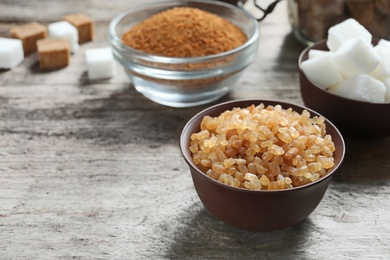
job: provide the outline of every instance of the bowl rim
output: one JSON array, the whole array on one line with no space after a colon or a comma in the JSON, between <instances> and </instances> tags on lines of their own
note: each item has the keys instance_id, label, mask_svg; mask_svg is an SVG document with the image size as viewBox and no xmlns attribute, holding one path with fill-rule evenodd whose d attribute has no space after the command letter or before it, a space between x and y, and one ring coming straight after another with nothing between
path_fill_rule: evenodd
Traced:
<instances>
[{"instance_id":1,"label":"bowl rim","mask_svg":"<svg viewBox=\"0 0 390 260\"><path fill-rule=\"evenodd\" d=\"M125 51L130 53L133 57L155 62L180 64L194 62L192 63L217 60L239 52L247 48L253 44L258 40L260 32L259 25L256 19L246 10L237 6L220 1L200 0L175 0L161 1L162 0L151 3L138 4L132 7L123 12L112 19L109 25L108 32L108 37L112 45ZM158 6L170 8L181 6L186 6L187 3L203 3L211 5L223 7L240 12L250 21L254 29L253 35L252 33L245 43L235 48L228 51L216 54L198 57L189 57L185 58L175 57L169 57L150 54L130 47L124 44L115 32L116 25L124 18L130 14L139 11L153 7L158 7Z\"/></svg>"},{"instance_id":2,"label":"bowl rim","mask_svg":"<svg viewBox=\"0 0 390 260\"><path fill-rule=\"evenodd\" d=\"M376 103L363 101L352 99L337 95L320 87L309 79L303 71L302 68L301 64L305 61L309 59L308 56L304 61L304 56L308 55L308 52L313 49L314 50L321 50L323 49L318 49L318 46L323 45L325 44L326 49L324 50L329 52L329 48L328 48L326 43L328 39L322 39L306 47L300 54L298 60L298 67L301 74L305 77L306 77L308 82L315 87L320 90L320 92L333 97L350 102L358 104L362 104L376 106L390 105L390 102ZM378 38L373 38L372 40L372 44L376 44L379 40Z\"/></svg>"},{"instance_id":3,"label":"bowl rim","mask_svg":"<svg viewBox=\"0 0 390 260\"><path fill-rule=\"evenodd\" d=\"M344 138L336 126L329 120L318 112L304 106L289 102L272 99L238 99L217 104L207 108L199 112L190 118L183 128L180 138L179 144L182 155L190 168L190 171L193 172L192 169L199 175L206 179L223 188L230 189L239 192L273 194L271 193L290 192L294 192L292 191L307 189L332 177L335 172L339 169L343 162L346 150ZM189 147L185 147L184 144L186 143L185 136L189 128L199 117L203 117L217 108L224 106L230 106L231 108L238 107L245 107L238 104L245 103L243 102L256 104L258 105L262 103L266 106L268 105L264 104L269 102L279 104L286 110L285 106L295 106L307 111L310 112L311 116L316 115L324 117L326 123L332 126L340 139L342 150L340 156L339 164L333 166L330 172L313 182L303 185L286 189L274 190L252 190L238 187L234 187L223 183L208 176L197 168L192 159L186 155L191 154Z\"/></svg>"}]
</instances>

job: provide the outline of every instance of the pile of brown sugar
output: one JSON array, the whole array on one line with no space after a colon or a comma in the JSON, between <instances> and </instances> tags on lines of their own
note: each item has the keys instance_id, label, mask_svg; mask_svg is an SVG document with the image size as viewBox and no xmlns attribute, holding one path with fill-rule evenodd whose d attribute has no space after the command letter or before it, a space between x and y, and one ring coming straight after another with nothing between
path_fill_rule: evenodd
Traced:
<instances>
[{"instance_id":1,"label":"pile of brown sugar","mask_svg":"<svg viewBox=\"0 0 390 260\"><path fill-rule=\"evenodd\" d=\"M194 162L200 170L210 177L228 185L255 190L272 190L287 189L304 185L316 181L327 174L329 169L334 166L334 153L336 148L331 136L326 133L326 126L324 117L313 116L306 110L299 113L289 108L284 110L281 105L271 106L259 105L254 105L244 108L235 108L225 111L217 117L204 116L200 125L200 131L191 135L190 149Z\"/></svg>"},{"instance_id":2,"label":"pile of brown sugar","mask_svg":"<svg viewBox=\"0 0 390 260\"><path fill-rule=\"evenodd\" d=\"M147 19L136 25L128 31L122 37L122 41L127 45L135 49L148 53L161 56L172 57L200 57L225 52L238 47L245 43L247 39L246 35L236 26L222 17L199 9L187 7L176 7L157 14Z\"/></svg>"}]
</instances>

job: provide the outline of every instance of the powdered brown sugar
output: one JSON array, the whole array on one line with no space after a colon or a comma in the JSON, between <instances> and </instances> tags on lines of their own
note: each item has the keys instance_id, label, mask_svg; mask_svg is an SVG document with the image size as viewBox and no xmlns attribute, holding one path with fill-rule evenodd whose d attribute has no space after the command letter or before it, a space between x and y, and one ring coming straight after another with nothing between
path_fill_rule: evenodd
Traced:
<instances>
[{"instance_id":1,"label":"powdered brown sugar","mask_svg":"<svg viewBox=\"0 0 390 260\"><path fill-rule=\"evenodd\" d=\"M247 36L236 26L222 17L196 8L186 7L176 7L162 12L142 21L133 27L122 36L122 41L127 45L135 49L148 53L161 56L172 57L200 57L225 52L238 47L247 41Z\"/></svg>"}]
</instances>

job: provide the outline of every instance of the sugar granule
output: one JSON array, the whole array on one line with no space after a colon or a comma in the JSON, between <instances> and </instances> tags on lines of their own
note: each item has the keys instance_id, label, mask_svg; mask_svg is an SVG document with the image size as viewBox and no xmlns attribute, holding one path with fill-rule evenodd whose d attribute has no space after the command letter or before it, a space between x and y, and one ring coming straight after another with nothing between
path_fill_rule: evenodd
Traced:
<instances>
[{"instance_id":1,"label":"sugar granule","mask_svg":"<svg viewBox=\"0 0 390 260\"><path fill-rule=\"evenodd\" d=\"M308 111L304 110L301 114L291 109L284 109L279 105L266 107L262 104L257 106L253 105L245 108L235 108L226 111L217 117L206 116L202 119L199 132L191 135L190 151L192 152L193 160L199 169L210 177L228 185L254 190L273 190L286 189L303 185L317 180L327 174L328 170L334 166L334 156L335 146L330 135L326 133L325 118L316 116L311 117Z\"/></svg>"},{"instance_id":2,"label":"sugar granule","mask_svg":"<svg viewBox=\"0 0 390 260\"><path fill-rule=\"evenodd\" d=\"M200 57L225 52L238 47L246 42L247 38L244 32L236 26L227 20L219 16L206 11L195 8L187 7L176 7L162 12L158 13L151 17L134 26L122 36L122 41L127 45L135 49L148 53L161 56L172 57Z\"/></svg>"}]
</instances>

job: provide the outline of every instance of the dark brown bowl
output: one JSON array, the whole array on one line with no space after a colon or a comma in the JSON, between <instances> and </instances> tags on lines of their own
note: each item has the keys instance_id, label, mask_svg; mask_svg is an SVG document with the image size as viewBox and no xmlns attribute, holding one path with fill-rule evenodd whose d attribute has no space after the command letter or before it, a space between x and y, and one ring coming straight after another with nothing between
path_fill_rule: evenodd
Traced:
<instances>
[{"instance_id":1,"label":"dark brown bowl","mask_svg":"<svg viewBox=\"0 0 390 260\"><path fill-rule=\"evenodd\" d=\"M206 208L219 219L233 226L244 229L254 231L269 231L284 228L295 224L301 221L311 214L321 200L328 186L332 176L340 166L343 160L345 151L345 146L343 138L335 126L326 119L327 132L331 135L335 144L336 150L334 154L335 164L333 168L329 170L327 174L315 182L305 185L285 190L269 191L263 190L257 191L233 187L224 184L209 177L198 169L193 162L189 146L191 134L199 131L202 118L207 115L212 116L217 116L226 110L230 110L235 107L247 107L253 104L275 105L279 104L285 109L291 107L294 111L301 112L305 109L309 111L312 116L319 114L307 108L285 102L269 100L241 100L226 102L213 106L202 111L189 120L183 129L180 139L180 147L185 160L189 166L195 188L200 199Z\"/></svg>"},{"instance_id":2,"label":"dark brown bowl","mask_svg":"<svg viewBox=\"0 0 390 260\"><path fill-rule=\"evenodd\" d=\"M327 118L339 128L343 135L360 138L368 138L385 137L390 135L390 121L386 113L390 111L390 103L380 103L382 104L358 101L335 95L317 86L308 80L301 68L301 63L308 59L308 53L311 49L322 50L328 50L326 44L326 40L322 40L307 48L300 55L298 63L299 67L300 83L300 88L303 101L306 106L320 113ZM379 41L374 39L373 43L375 44Z\"/></svg>"}]
</instances>

